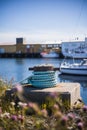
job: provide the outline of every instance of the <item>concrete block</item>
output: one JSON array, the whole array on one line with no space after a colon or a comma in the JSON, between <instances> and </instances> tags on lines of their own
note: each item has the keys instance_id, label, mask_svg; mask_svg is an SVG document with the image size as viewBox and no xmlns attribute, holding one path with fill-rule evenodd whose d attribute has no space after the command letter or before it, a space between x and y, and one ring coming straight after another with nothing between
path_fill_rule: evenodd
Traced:
<instances>
[{"instance_id":1,"label":"concrete block","mask_svg":"<svg viewBox=\"0 0 87 130\"><path fill-rule=\"evenodd\" d=\"M72 106L73 106L75 102L79 99L81 99L80 94L80 84L78 83L58 83L56 87L50 88L39 89L41 88L35 88L29 85L30 86L23 86L24 92L23 90L23 94L18 94L18 96L21 101L28 102L30 101L40 103L44 102L46 98L49 94L50 93L51 93L55 92L60 94L62 98L63 101L68 101L71 107Z\"/></svg>"}]
</instances>

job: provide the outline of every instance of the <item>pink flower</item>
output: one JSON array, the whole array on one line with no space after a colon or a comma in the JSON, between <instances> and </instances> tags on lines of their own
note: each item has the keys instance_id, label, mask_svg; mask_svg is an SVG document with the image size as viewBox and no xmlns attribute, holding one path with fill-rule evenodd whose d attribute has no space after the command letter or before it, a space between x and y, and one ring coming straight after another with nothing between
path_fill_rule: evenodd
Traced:
<instances>
[{"instance_id":1,"label":"pink flower","mask_svg":"<svg viewBox=\"0 0 87 130\"><path fill-rule=\"evenodd\" d=\"M35 103L29 102L28 105L28 107L33 109L34 111L38 113L39 112L39 108L37 104Z\"/></svg>"},{"instance_id":2,"label":"pink flower","mask_svg":"<svg viewBox=\"0 0 87 130\"><path fill-rule=\"evenodd\" d=\"M0 126L0 130L3 130L2 126L1 128Z\"/></svg>"},{"instance_id":3,"label":"pink flower","mask_svg":"<svg viewBox=\"0 0 87 130\"><path fill-rule=\"evenodd\" d=\"M34 103L30 102L28 103L28 107L33 108L33 104Z\"/></svg>"},{"instance_id":4,"label":"pink flower","mask_svg":"<svg viewBox=\"0 0 87 130\"><path fill-rule=\"evenodd\" d=\"M56 110L60 109L59 108L57 104L54 104L53 108Z\"/></svg>"},{"instance_id":5,"label":"pink flower","mask_svg":"<svg viewBox=\"0 0 87 130\"><path fill-rule=\"evenodd\" d=\"M20 115L18 115L18 121L19 119L22 123L24 119L24 116Z\"/></svg>"},{"instance_id":6,"label":"pink flower","mask_svg":"<svg viewBox=\"0 0 87 130\"><path fill-rule=\"evenodd\" d=\"M16 84L12 89L12 92L17 92L22 93L23 92L23 88L20 84Z\"/></svg>"},{"instance_id":7,"label":"pink flower","mask_svg":"<svg viewBox=\"0 0 87 130\"><path fill-rule=\"evenodd\" d=\"M80 121L77 125L79 129L80 130L84 129L83 128L83 123L81 122Z\"/></svg>"},{"instance_id":8,"label":"pink flower","mask_svg":"<svg viewBox=\"0 0 87 130\"><path fill-rule=\"evenodd\" d=\"M67 116L63 116L61 119L61 124L65 126L67 122L68 119Z\"/></svg>"},{"instance_id":9,"label":"pink flower","mask_svg":"<svg viewBox=\"0 0 87 130\"><path fill-rule=\"evenodd\" d=\"M47 113L46 109L42 109L44 110L41 110L42 115L45 117L47 117L48 113Z\"/></svg>"},{"instance_id":10,"label":"pink flower","mask_svg":"<svg viewBox=\"0 0 87 130\"><path fill-rule=\"evenodd\" d=\"M49 96L53 98L56 98L57 97L57 93L55 92L51 92Z\"/></svg>"}]
</instances>

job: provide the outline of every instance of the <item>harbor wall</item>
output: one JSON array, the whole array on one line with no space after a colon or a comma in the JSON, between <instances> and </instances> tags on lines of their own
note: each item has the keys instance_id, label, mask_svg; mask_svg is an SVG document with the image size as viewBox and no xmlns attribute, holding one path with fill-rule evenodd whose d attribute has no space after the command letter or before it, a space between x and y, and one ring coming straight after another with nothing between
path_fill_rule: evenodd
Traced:
<instances>
[{"instance_id":1,"label":"harbor wall","mask_svg":"<svg viewBox=\"0 0 87 130\"><path fill-rule=\"evenodd\" d=\"M41 57L40 53L0 53L0 58L41 58ZM60 53L58 58L63 58L63 55Z\"/></svg>"}]
</instances>

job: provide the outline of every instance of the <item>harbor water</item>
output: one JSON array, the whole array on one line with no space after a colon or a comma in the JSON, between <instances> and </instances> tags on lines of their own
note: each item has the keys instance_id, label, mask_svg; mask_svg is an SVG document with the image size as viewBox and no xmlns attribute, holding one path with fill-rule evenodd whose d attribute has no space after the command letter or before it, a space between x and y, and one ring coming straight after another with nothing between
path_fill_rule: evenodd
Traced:
<instances>
[{"instance_id":1,"label":"harbor water","mask_svg":"<svg viewBox=\"0 0 87 130\"><path fill-rule=\"evenodd\" d=\"M55 67L60 67L58 66L62 63L60 62L63 62L63 59L50 59L52 58L48 59L40 58L36 59L38 58L34 58L18 59L19 58L15 59L17 58L8 59L0 58L0 77L3 78L3 79L9 81L7 82L13 81L13 83L19 82L28 77L31 76L32 73L33 72L28 69L37 65L44 64L51 64ZM82 76L64 75L59 73L61 72L57 71L58 78L57 76L58 83L59 82L76 82L80 83L81 96L84 103L87 104L87 76ZM72 62L72 60L70 59L67 60L70 62ZM80 62L80 60L75 61L78 62Z\"/></svg>"}]
</instances>

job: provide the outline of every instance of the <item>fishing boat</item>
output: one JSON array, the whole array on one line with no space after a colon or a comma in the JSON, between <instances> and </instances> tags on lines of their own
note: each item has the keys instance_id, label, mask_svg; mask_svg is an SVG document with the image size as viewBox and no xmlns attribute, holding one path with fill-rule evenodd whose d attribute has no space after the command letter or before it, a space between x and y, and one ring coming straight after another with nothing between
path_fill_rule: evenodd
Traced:
<instances>
[{"instance_id":1,"label":"fishing boat","mask_svg":"<svg viewBox=\"0 0 87 130\"><path fill-rule=\"evenodd\" d=\"M53 51L52 51L48 53L46 52L42 52L40 53L41 57L46 58L55 58L59 57L59 54Z\"/></svg>"},{"instance_id":2,"label":"fishing boat","mask_svg":"<svg viewBox=\"0 0 87 130\"><path fill-rule=\"evenodd\" d=\"M87 75L87 59L83 59L80 63L78 63L72 62L74 63L63 62L60 66L60 72L66 74L79 75Z\"/></svg>"}]
</instances>

